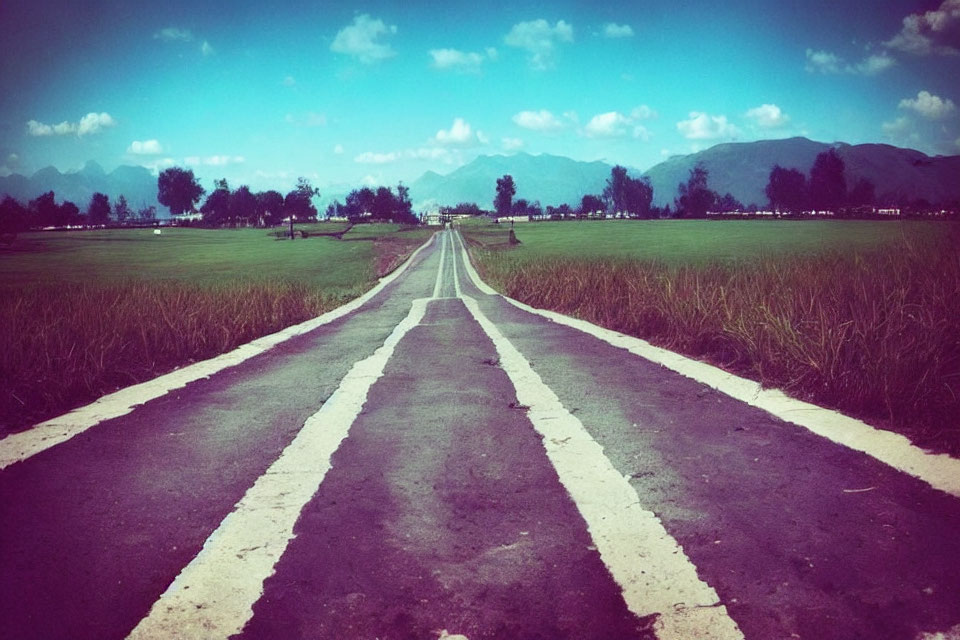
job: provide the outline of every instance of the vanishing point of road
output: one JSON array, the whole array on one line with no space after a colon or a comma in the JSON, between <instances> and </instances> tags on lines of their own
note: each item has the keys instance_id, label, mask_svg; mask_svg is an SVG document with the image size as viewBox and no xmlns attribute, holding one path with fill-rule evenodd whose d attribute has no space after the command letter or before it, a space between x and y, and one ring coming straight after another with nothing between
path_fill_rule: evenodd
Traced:
<instances>
[{"instance_id":1,"label":"vanishing point of road","mask_svg":"<svg viewBox=\"0 0 960 640\"><path fill-rule=\"evenodd\" d=\"M458 232L441 231L396 275L350 309L188 382L126 401L130 407L116 412L108 401L63 418L86 423L58 439L27 432L0 442L0 639L322 638L327 639L562 639L705 638L904 639L960 637L960 497L600 339L492 295L472 271Z\"/></svg>"}]
</instances>

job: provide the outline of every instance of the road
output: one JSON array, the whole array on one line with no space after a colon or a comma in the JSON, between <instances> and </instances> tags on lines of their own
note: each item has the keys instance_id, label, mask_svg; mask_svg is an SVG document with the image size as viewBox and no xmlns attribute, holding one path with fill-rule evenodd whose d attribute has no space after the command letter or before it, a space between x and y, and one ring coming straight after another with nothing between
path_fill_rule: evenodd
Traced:
<instances>
[{"instance_id":1,"label":"road","mask_svg":"<svg viewBox=\"0 0 960 640\"><path fill-rule=\"evenodd\" d=\"M412 258L405 270L356 309L240 362L98 421L68 438L25 449L0 471L0 637L13 639L210 638L481 638L553 639L710 638L909 639L960 638L960 498L851 448L847 448L574 328L530 313L477 287L458 234L444 230ZM13 450L11 441L0 441L0 454Z\"/></svg>"}]
</instances>

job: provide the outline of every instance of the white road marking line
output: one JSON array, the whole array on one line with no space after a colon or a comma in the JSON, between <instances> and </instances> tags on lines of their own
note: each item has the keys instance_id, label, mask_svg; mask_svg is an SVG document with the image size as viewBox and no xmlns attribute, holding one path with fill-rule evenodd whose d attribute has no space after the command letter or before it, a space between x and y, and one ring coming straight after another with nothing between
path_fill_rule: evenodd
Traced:
<instances>
[{"instance_id":1,"label":"white road marking line","mask_svg":"<svg viewBox=\"0 0 960 640\"><path fill-rule=\"evenodd\" d=\"M482 281L469 260L465 259L466 269L475 285L486 294L499 295L516 307L588 334L713 388L744 403L764 410L782 420L795 424L836 443L864 453L893 468L924 481L931 487L960 498L960 460L945 454L929 453L909 441L905 436L877 428L841 413L790 397L777 389L764 389L759 383L731 374L713 366L652 345L646 341L551 311L535 308L496 292Z\"/></svg>"},{"instance_id":2,"label":"white road marking line","mask_svg":"<svg viewBox=\"0 0 960 640\"><path fill-rule=\"evenodd\" d=\"M433 299L437 299L442 285L442 279L445 253L446 255L447 240L445 231L438 234L441 249L440 250L440 258L436 281L432 296Z\"/></svg>"},{"instance_id":3,"label":"white road marking line","mask_svg":"<svg viewBox=\"0 0 960 640\"><path fill-rule=\"evenodd\" d=\"M523 357L482 312L474 298L463 296L464 304L495 345L502 367L515 387L518 402L529 407L528 417L543 438L542 442L559 478L583 517L602 560L621 589L628 609L640 617L659 614L655 628L659 639L743 639L742 634L712 587L700 580L695 567L653 513L644 509L628 478L618 472L578 419L564 408L560 401Z\"/></svg>"},{"instance_id":4,"label":"white road marking line","mask_svg":"<svg viewBox=\"0 0 960 640\"><path fill-rule=\"evenodd\" d=\"M208 377L262 353L280 343L334 321L354 311L394 281L433 240L432 237L416 250L404 264L380 280L377 286L358 298L315 318L245 344L232 351L104 396L90 404L39 424L26 431L10 435L0 440L0 470L14 463L28 458L65 441L104 421L129 414L136 406L157 398L197 380Z\"/></svg>"},{"instance_id":5,"label":"white road marking line","mask_svg":"<svg viewBox=\"0 0 960 640\"><path fill-rule=\"evenodd\" d=\"M459 281L458 273L457 268L457 254L454 244L454 248L452 251L453 277L454 281L455 295L458 299L462 297L462 293ZM455 233L453 237L458 237Z\"/></svg>"},{"instance_id":6,"label":"white road marking line","mask_svg":"<svg viewBox=\"0 0 960 640\"><path fill-rule=\"evenodd\" d=\"M331 465L331 457L341 444L366 401L369 389L383 374L385 366L399 341L423 319L428 299L413 300L409 314L395 328L383 344L369 357L356 363L321 409L308 419L298 435L252 487L208 539L200 552L181 572L128 637L139 640L189 638L224 639L241 631L253 614L253 606L263 593L263 582L274 573L276 564L294 535L293 528L303 508L315 494Z\"/></svg>"}]
</instances>

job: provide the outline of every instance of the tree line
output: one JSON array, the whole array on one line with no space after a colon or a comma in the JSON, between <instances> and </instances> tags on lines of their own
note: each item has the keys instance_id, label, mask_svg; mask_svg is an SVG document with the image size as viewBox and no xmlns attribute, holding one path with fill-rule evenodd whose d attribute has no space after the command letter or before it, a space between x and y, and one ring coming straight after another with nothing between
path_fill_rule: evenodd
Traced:
<instances>
[{"instance_id":1,"label":"tree line","mask_svg":"<svg viewBox=\"0 0 960 640\"><path fill-rule=\"evenodd\" d=\"M612 215L643 219L673 217L701 217L717 206L727 207L731 210L743 207L730 193L720 196L708 188L708 171L701 163L691 170L687 182L679 183L672 210L669 204L661 208L653 205L653 187L648 177L634 178L629 175L626 168L620 165L614 166L601 194L585 194L576 209L565 203L557 207L549 206L544 211L538 202L530 203L523 199L512 201L516 192L516 185L511 175L505 175L497 180L495 197L493 203L494 213L498 216L546 216L554 218L571 216L586 217L597 215ZM457 206L465 210L466 202Z\"/></svg>"},{"instance_id":2,"label":"tree line","mask_svg":"<svg viewBox=\"0 0 960 640\"><path fill-rule=\"evenodd\" d=\"M134 209L122 193L112 205L108 195L98 192L94 193L85 211L81 211L75 203L68 201L57 204L54 191L49 191L23 204L10 196L6 196L0 203L0 234L14 234L31 229L91 225L146 223L154 221L157 216L156 206L143 204L139 209Z\"/></svg>"}]
</instances>

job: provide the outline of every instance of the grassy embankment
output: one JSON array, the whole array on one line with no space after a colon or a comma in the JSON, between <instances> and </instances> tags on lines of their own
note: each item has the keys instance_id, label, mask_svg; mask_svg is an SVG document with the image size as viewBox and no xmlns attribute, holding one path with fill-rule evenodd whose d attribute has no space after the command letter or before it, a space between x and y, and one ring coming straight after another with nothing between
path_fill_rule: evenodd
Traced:
<instances>
[{"instance_id":1,"label":"grassy embankment","mask_svg":"<svg viewBox=\"0 0 960 640\"><path fill-rule=\"evenodd\" d=\"M164 229L159 237L149 229L23 234L9 247L0 250L0 435L53 416L123 386L149 379L185 364L217 355L244 343L321 314L369 290L380 277L400 264L433 231L400 229L397 225L363 225L347 231L342 240L312 234L345 229L322 223L303 227L312 237L292 241L275 239L268 230Z\"/></svg>"},{"instance_id":2,"label":"grassy embankment","mask_svg":"<svg viewBox=\"0 0 960 640\"><path fill-rule=\"evenodd\" d=\"M511 250L506 243L507 228L468 225L463 228L482 276L498 290L534 306L572 315L714 364L802 398L858 416L876 425L901 432L923 446L960 455L960 227L951 223L831 221L612 221L516 225L515 230L522 244Z\"/></svg>"}]
</instances>

